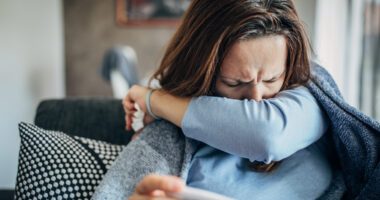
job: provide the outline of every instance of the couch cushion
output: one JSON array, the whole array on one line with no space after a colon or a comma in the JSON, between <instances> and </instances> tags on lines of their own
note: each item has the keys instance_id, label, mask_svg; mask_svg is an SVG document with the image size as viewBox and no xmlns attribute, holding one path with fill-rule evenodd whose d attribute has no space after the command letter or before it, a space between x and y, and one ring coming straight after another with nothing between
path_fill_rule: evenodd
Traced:
<instances>
[{"instance_id":1,"label":"couch cushion","mask_svg":"<svg viewBox=\"0 0 380 200\"><path fill-rule=\"evenodd\" d=\"M116 145L104 142L76 136L71 136L62 132L45 130L32 124L24 123L20 123L19 127L21 142L16 188L15 195L15 199L90 199L90 198L101 179L116 157L123 149L123 145Z\"/></svg>"},{"instance_id":2,"label":"couch cushion","mask_svg":"<svg viewBox=\"0 0 380 200\"><path fill-rule=\"evenodd\" d=\"M99 140L101 140L115 144L127 144L134 133L125 131L124 113L120 99L100 98L66 98L64 99L42 101L38 106L35 118L35 124L42 128L50 130L57 130L65 132L68 134Z\"/></svg>"}]
</instances>

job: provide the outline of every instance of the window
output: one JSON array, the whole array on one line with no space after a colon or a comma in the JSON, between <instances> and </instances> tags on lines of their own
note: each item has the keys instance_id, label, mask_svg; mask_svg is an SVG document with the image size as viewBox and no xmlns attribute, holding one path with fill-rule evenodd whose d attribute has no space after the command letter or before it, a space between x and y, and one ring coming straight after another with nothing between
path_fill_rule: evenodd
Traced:
<instances>
[{"instance_id":1,"label":"window","mask_svg":"<svg viewBox=\"0 0 380 200\"><path fill-rule=\"evenodd\" d=\"M380 0L367 0L364 2L364 6L363 47L362 52L361 73L360 108L367 114L375 118L380 121Z\"/></svg>"}]
</instances>

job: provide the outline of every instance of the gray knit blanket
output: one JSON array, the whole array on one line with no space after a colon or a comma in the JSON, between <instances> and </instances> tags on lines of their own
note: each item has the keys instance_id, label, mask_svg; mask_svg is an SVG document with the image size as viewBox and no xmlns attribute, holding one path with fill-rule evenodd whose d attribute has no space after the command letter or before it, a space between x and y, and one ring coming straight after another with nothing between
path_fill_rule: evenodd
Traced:
<instances>
[{"instance_id":1,"label":"gray knit blanket","mask_svg":"<svg viewBox=\"0 0 380 200\"><path fill-rule=\"evenodd\" d=\"M334 179L328 190L320 199L380 199L380 123L369 117L345 102L340 93L336 84L328 72L320 66L313 64L312 71L312 80L306 85L323 108L330 120L330 128L329 133L333 141L334 155L339 166Z\"/></svg>"},{"instance_id":2,"label":"gray knit blanket","mask_svg":"<svg viewBox=\"0 0 380 200\"><path fill-rule=\"evenodd\" d=\"M380 123L365 115L345 102L332 78L326 70L314 63L312 69L312 78L307 86L326 113L330 120L330 127L326 135L331 140L333 157L336 167L333 179L330 186L320 199L380 199L380 168L379 164L380 154ZM154 173L179 176L185 180L191 159L199 143L184 136L179 128L168 122L161 120L147 126L137 140L133 141L127 145L104 177L92 198L96 200L117 199L124 200L132 194L137 183L147 174Z\"/></svg>"}]
</instances>

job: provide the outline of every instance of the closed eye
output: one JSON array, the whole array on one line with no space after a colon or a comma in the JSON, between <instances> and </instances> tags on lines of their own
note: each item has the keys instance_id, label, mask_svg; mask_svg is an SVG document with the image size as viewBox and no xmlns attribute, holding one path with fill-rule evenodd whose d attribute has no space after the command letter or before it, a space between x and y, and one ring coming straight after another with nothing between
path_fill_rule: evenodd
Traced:
<instances>
[{"instance_id":1,"label":"closed eye","mask_svg":"<svg viewBox=\"0 0 380 200\"><path fill-rule=\"evenodd\" d=\"M268 83L273 83L280 79L281 77L285 72L285 71L280 74L281 75L276 76L269 80L263 80L263 82Z\"/></svg>"},{"instance_id":2,"label":"closed eye","mask_svg":"<svg viewBox=\"0 0 380 200\"><path fill-rule=\"evenodd\" d=\"M224 83L229 87L233 87L231 88L237 87L241 85L240 83L234 84L230 84Z\"/></svg>"},{"instance_id":3,"label":"closed eye","mask_svg":"<svg viewBox=\"0 0 380 200\"><path fill-rule=\"evenodd\" d=\"M268 80L263 80L263 82L268 83L273 83L280 79L280 78L284 72L279 75L272 78Z\"/></svg>"},{"instance_id":4,"label":"closed eye","mask_svg":"<svg viewBox=\"0 0 380 200\"><path fill-rule=\"evenodd\" d=\"M268 83L272 83L276 82L279 78L274 78L269 80L265 80L262 82Z\"/></svg>"},{"instance_id":5,"label":"closed eye","mask_svg":"<svg viewBox=\"0 0 380 200\"><path fill-rule=\"evenodd\" d=\"M237 87L241 85L241 83L239 82L229 82L222 80L222 81L226 86L231 87Z\"/></svg>"}]
</instances>

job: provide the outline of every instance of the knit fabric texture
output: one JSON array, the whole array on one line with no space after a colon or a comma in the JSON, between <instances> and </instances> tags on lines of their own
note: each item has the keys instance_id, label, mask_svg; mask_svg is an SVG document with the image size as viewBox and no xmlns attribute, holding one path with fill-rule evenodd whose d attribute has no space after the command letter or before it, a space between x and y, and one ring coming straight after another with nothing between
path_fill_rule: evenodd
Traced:
<instances>
[{"instance_id":1,"label":"knit fabric texture","mask_svg":"<svg viewBox=\"0 0 380 200\"><path fill-rule=\"evenodd\" d=\"M340 93L336 84L328 72L320 66L314 63L312 69L312 79L307 86L327 114L330 120L330 130L336 153L336 157L340 163L339 169L329 189L320 199L376 199L380 198L380 123L369 117L345 102Z\"/></svg>"}]
</instances>

